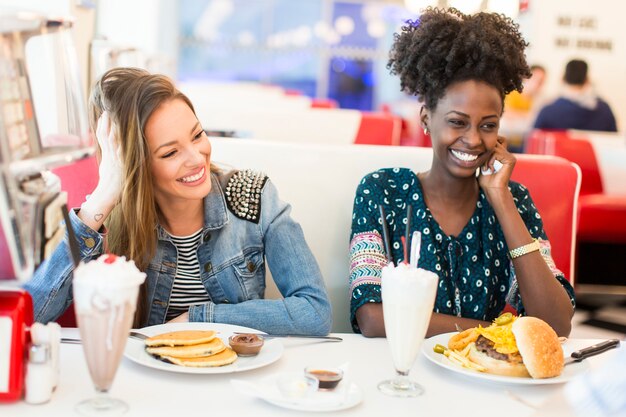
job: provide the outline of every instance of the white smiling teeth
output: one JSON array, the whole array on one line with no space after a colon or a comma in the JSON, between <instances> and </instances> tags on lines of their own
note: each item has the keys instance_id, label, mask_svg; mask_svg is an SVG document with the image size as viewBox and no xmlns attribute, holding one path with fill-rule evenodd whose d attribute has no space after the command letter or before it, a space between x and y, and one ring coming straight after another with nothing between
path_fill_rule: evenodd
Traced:
<instances>
[{"instance_id":1,"label":"white smiling teeth","mask_svg":"<svg viewBox=\"0 0 626 417\"><path fill-rule=\"evenodd\" d=\"M199 180L203 176L205 172L205 168L203 168L198 174L191 176L182 178L180 181L188 183L189 182L193 182Z\"/></svg>"},{"instance_id":2,"label":"white smiling teeth","mask_svg":"<svg viewBox=\"0 0 626 417\"><path fill-rule=\"evenodd\" d=\"M470 162L475 160L479 157L476 155L469 154L455 150L451 150L454 156L463 161Z\"/></svg>"}]
</instances>

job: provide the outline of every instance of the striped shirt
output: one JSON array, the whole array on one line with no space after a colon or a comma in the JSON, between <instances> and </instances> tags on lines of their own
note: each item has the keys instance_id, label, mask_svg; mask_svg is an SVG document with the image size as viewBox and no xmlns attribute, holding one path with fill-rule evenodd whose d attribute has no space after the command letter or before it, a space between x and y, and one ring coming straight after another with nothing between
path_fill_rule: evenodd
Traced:
<instances>
[{"instance_id":1,"label":"striped shirt","mask_svg":"<svg viewBox=\"0 0 626 417\"><path fill-rule=\"evenodd\" d=\"M171 239L177 250L177 268L174 282L170 298L166 319L168 321L187 311L190 306L209 302L210 298L200 279L200 273L199 262L197 256L197 251L202 235L202 229L189 236L175 236L170 234Z\"/></svg>"}]
</instances>

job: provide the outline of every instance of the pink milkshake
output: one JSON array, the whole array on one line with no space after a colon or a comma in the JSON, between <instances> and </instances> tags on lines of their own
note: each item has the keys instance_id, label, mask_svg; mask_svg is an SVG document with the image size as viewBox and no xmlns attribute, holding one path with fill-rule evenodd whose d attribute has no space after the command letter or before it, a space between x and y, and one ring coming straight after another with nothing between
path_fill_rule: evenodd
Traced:
<instances>
[{"instance_id":1,"label":"pink milkshake","mask_svg":"<svg viewBox=\"0 0 626 417\"><path fill-rule=\"evenodd\" d=\"M76 314L85 356L91 377L97 391L102 394L107 393L111 386L124 350L129 331L132 326L139 287L145 279L145 274L138 270L133 261L126 261L125 257L118 257L114 255L103 255L96 260L86 263L81 263L74 272L73 287ZM117 407L128 408L123 402L103 396L78 404L77 410L82 413L87 413L92 409L106 410ZM83 406L89 408L85 411L81 410Z\"/></svg>"}]
</instances>

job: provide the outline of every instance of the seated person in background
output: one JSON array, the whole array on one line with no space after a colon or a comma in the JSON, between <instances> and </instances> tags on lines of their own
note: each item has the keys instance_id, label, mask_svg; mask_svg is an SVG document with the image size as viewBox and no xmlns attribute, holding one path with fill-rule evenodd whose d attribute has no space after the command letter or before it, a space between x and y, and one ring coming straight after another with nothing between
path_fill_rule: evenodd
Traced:
<instances>
[{"instance_id":1,"label":"seated person in background","mask_svg":"<svg viewBox=\"0 0 626 417\"><path fill-rule=\"evenodd\" d=\"M133 68L116 68L105 73L95 86L90 97L90 124L97 133L99 162L99 184L80 209L70 213L71 224L76 232L82 260L87 261L107 251L131 259L148 276L141 291L135 327L172 322L217 322L251 327L270 333L327 334L331 326L331 307L318 265L306 243L301 228L290 216L290 206L279 199L276 188L265 175L250 171L221 171L211 163L211 145L188 98L178 91L168 78ZM44 323L59 317L72 301L71 280L73 268L66 238L49 259L40 266L26 288L33 296L36 320ZM264 300L266 259L284 300Z\"/></svg>"},{"instance_id":2,"label":"seated person in background","mask_svg":"<svg viewBox=\"0 0 626 417\"><path fill-rule=\"evenodd\" d=\"M505 101L506 110L505 115L512 114L517 114L520 116L528 116L536 105L536 101L540 94L546 78L546 72L544 67L539 65L532 65L530 68L531 76L523 82L523 89L521 92L516 90L513 91L506 96Z\"/></svg>"},{"instance_id":3,"label":"seated person in background","mask_svg":"<svg viewBox=\"0 0 626 417\"><path fill-rule=\"evenodd\" d=\"M530 66L531 73L531 77L523 81L523 91L514 90L505 97L505 110L501 118L500 129L507 136L509 149L519 152L523 151L523 142L524 138L532 128L537 112L541 106L541 92L546 76L546 72L543 66L537 65Z\"/></svg>"},{"instance_id":4,"label":"seated person in background","mask_svg":"<svg viewBox=\"0 0 626 417\"><path fill-rule=\"evenodd\" d=\"M582 60L572 60L567 63L565 70L563 92L557 100L541 109L533 126L538 129L564 130L570 129L617 132L616 120L609 105L596 94L588 77L588 64Z\"/></svg>"},{"instance_id":5,"label":"seated person in background","mask_svg":"<svg viewBox=\"0 0 626 417\"><path fill-rule=\"evenodd\" d=\"M524 56L526 43L511 20L500 15L483 13L469 16L454 10L428 9L417 22L409 21L396 38L390 54L389 69L400 76L402 88L424 100L420 115L422 126L429 131L433 144L433 161L429 171L417 173L408 168L381 169L364 177L357 189L354 206L351 239L351 321L354 331L370 336L385 336L380 285L381 271L387 262L378 205L385 209L393 261L397 263L404 259L401 238L405 232L408 205L412 205L411 218L412 230L421 232L420 267L437 273L440 281L428 335L454 331L456 323L463 328L487 325L500 314L508 301L519 313L539 317L551 325L559 335L569 335L574 301L573 289L551 258L551 249L538 212L526 188L509 180L515 164L515 157L507 151L504 139L497 134L505 95L515 89L521 89L523 78L530 75ZM475 176L478 169L493 168L496 161L503 165L495 174Z\"/></svg>"}]
</instances>

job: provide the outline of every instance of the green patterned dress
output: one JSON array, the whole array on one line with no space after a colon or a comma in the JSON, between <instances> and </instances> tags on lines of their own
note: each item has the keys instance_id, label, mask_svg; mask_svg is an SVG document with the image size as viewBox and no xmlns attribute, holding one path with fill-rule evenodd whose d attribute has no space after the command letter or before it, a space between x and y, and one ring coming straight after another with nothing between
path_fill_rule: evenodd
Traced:
<instances>
[{"instance_id":1,"label":"green patterned dress","mask_svg":"<svg viewBox=\"0 0 626 417\"><path fill-rule=\"evenodd\" d=\"M358 187L354 203L350 249L351 260L350 275L350 287L351 299L350 318L354 332L360 332L355 317L357 309L367 302L381 303L380 282L382 267L388 263L382 237L382 228L379 213L379 204L385 209L391 243L392 260L397 263L404 259L401 239L404 235L407 221L407 205L411 204L411 232L420 231L422 237L419 267L439 274L439 284L434 311L455 316L491 321L501 313L507 303L517 310L519 314L524 314L524 307L519 293L514 267L508 256L509 251L500 225L484 193L480 190L474 213L458 236L448 236L443 232L425 204L423 191L419 179L409 168L387 168L371 173L364 177ZM509 186L518 210L532 237L539 240L541 247L540 251L557 280L565 288L574 306L574 289L552 261L550 244L544 231L541 218L526 188L520 184L510 181Z\"/></svg>"}]
</instances>

